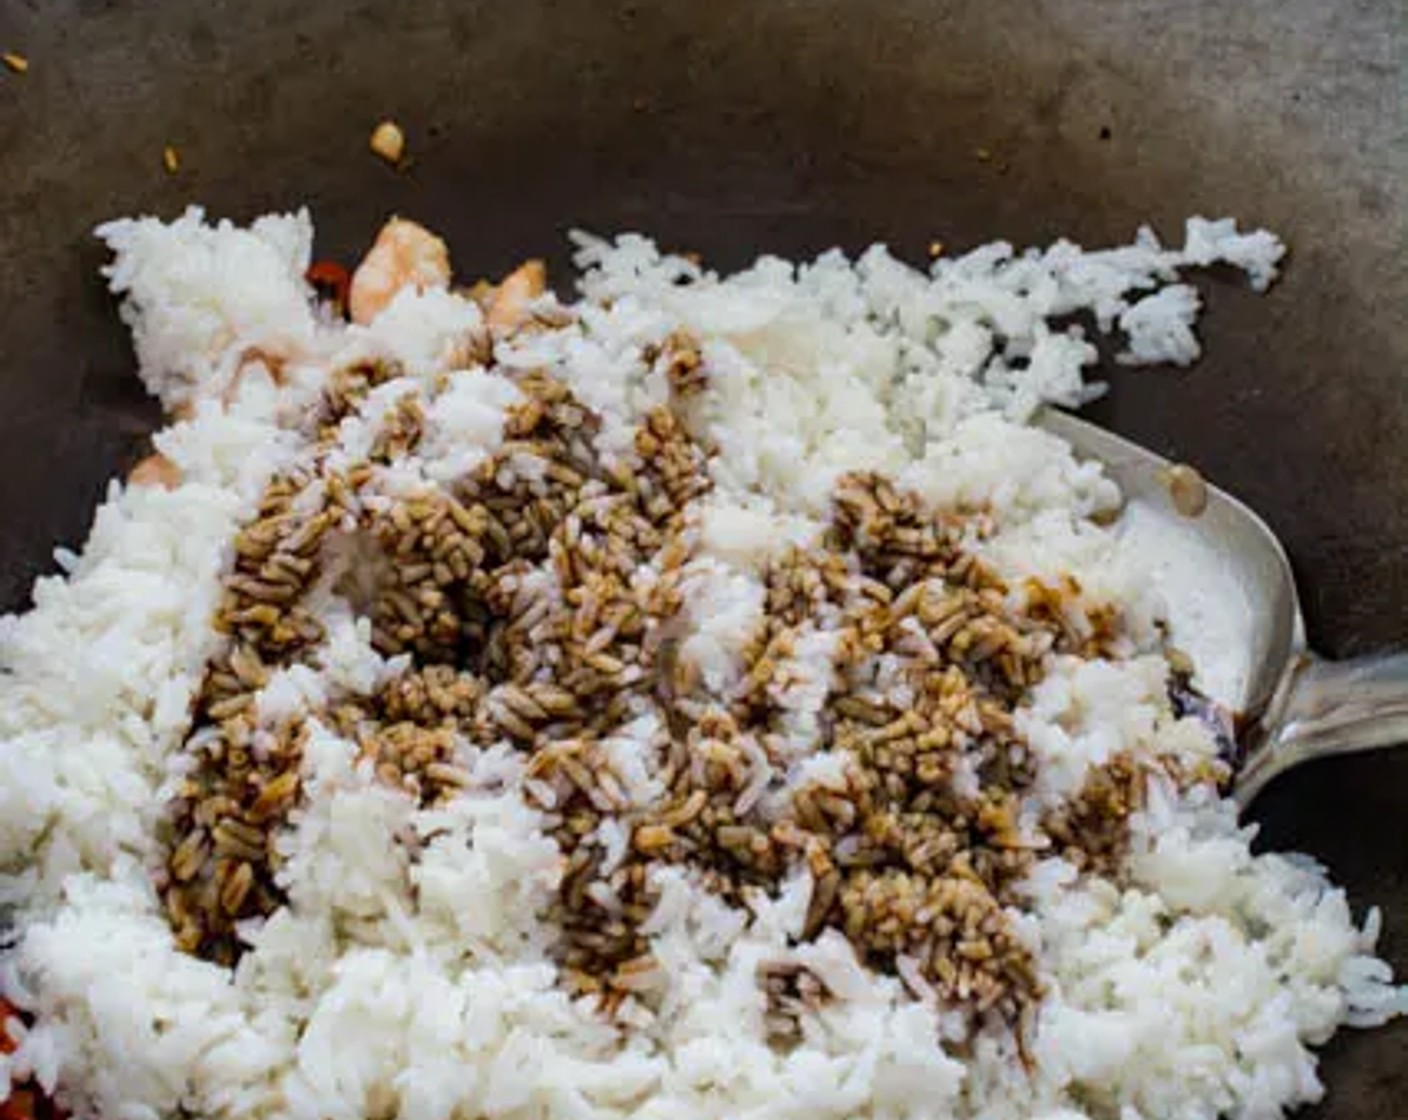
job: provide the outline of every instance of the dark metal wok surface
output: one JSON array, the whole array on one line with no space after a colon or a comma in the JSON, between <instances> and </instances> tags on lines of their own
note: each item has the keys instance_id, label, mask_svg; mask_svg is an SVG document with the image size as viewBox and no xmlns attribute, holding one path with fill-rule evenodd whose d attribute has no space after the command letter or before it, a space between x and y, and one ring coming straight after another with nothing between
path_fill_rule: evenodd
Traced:
<instances>
[{"instance_id":1,"label":"dark metal wok surface","mask_svg":"<svg viewBox=\"0 0 1408 1120\"><path fill-rule=\"evenodd\" d=\"M1116 372L1116 392L1095 416L1168 455L1190 460L1268 517L1298 566L1314 643L1337 655L1408 641L1408 9L1393 1L1195 0L1109 4L1093 0L916 0L872 5L830 0L726 0L658 6L629 0L333 2L329 0L0 0L0 48L29 56L28 75L0 74L0 514L0 605L19 607L55 543L79 542L107 477L136 459L156 415L138 389L125 337L94 273L102 258L87 232L98 220L139 210L173 214L189 200L236 219L308 201L318 222L320 255L353 259L390 211L418 217L447 235L463 274L495 274L531 253L561 261L565 227L638 228L732 266L765 249L793 254L883 240L915 260L935 237L957 247L985 240L1124 239L1145 219L1175 238L1187 213L1229 214L1279 230L1294 247L1289 275L1265 300L1218 276L1207 282L1206 359L1191 372ZM1408 973L1408 751L1337 762L1288 777L1256 806L1269 844L1303 848L1324 859L1356 900L1385 906L1384 953ZM1314 1115L1325 1120L1402 1120L1408 1095L1408 1025L1340 1037L1323 1062L1330 1098ZM416 164L398 175L365 152L370 126L384 115L405 125ZM180 149L180 174L162 172L165 144Z\"/></svg>"}]
</instances>

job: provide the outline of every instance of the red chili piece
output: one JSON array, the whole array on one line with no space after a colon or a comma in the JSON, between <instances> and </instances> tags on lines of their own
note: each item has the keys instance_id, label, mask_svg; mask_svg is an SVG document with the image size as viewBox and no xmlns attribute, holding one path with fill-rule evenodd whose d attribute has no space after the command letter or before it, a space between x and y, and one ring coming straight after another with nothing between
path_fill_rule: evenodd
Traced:
<instances>
[{"instance_id":1,"label":"red chili piece","mask_svg":"<svg viewBox=\"0 0 1408 1120\"><path fill-rule=\"evenodd\" d=\"M311 264L305 274L306 280L318 290L327 294L340 315L346 312L350 290L351 276L348 270L340 264L330 261L316 261Z\"/></svg>"}]
</instances>

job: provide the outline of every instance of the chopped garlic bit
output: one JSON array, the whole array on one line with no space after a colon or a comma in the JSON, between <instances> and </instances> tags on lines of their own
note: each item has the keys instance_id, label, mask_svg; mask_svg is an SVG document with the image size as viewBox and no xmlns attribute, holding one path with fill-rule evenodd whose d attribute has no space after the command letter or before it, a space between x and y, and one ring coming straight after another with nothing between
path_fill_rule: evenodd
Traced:
<instances>
[{"instance_id":1,"label":"chopped garlic bit","mask_svg":"<svg viewBox=\"0 0 1408 1120\"><path fill-rule=\"evenodd\" d=\"M404 153L405 145L404 133L394 121L384 120L377 125L371 134L370 147L374 153L389 163L394 164L399 163Z\"/></svg>"}]
</instances>

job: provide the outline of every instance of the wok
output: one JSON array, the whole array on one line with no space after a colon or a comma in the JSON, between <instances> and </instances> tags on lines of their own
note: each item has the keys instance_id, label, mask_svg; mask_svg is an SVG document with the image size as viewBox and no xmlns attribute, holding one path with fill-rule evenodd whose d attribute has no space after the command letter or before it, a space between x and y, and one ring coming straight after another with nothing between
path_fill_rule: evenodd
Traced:
<instances>
[{"instance_id":1,"label":"wok","mask_svg":"<svg viewBox=\"0 0 1408 1120\"><path fill-rule=\"evenodd\" d=\"M916 261L935 238L955 248L985 240L1124 239L1145 219L1173 238L1187 213L1231 214L1279 230L1294 246L1287 278L1263 300L1224 276L1207 280L1206 358L1190 372L1114 372L1115 391L1092 415L1169 457L1191 462L1264 515L1286 544L1298 572L1312 644L1338 657L1408 640L1408 25L1400 4L1306 0L1132 0L895 0L888 2L726 0L654 6L638 0L360 0L0 0L0 47L29 57L29 73L0 75L0 246L0 512L0 601L18 609L55 543L79 542L107 478L134 462L157 415L131 375L131 351L94 271L103 257L87 233L98 220L140 210L172 215L189 200L236 219L309 202L319 225L319 255L352 260L391 211L416 216L448 236L462 274L498 274L529 254L563 263L564 228L644 229L724 267L765 249L790 255L881 240ZM1385 906L1384 952L1402 974L1408 967L1408 755L1391 751L1318 765L1280 780L1253 809L1268 843L1315 853L1358 900ZM1408 1024L1339 1036L1322 1064L1331 1094L1311 1115L1326 1120L1401 1120L1408 1093ZM414 165L397 173L366 153L368 131L384 115L406 127ZM181 154L175 176L161 167L166 144Z\"/></svg>"}]
</instances>

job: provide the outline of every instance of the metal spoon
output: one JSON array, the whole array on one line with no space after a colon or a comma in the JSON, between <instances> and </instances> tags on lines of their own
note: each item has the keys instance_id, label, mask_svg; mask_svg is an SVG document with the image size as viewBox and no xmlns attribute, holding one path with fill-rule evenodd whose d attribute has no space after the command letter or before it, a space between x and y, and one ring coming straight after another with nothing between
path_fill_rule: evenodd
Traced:
<instances>
[{"instance_id":1,"label":"metal spoon","mask_svg":"<svg viewBox=\"0 0 1408 1120\"><path fill-rule=\"evenodd\" d=\"M1124 545L1158 557L1155 574L1168 601L1172 643L1189 654L1198 672L1193 683L1217 704L1200 713L1220 724L1234 771L1233 795L1245 807L1270 781L1292 767L1319 758L1408 742L1408 653L1377 654L1338 663L1309 652L1292 571L1280 542L1261 518L1234 497L1206 483L1194 473L1101 428L1049 407L1038 417L1037 425L1069 442L1079 458L1099 460L1127 500L1119 529Z\"/></svg>"}]
</instances>

